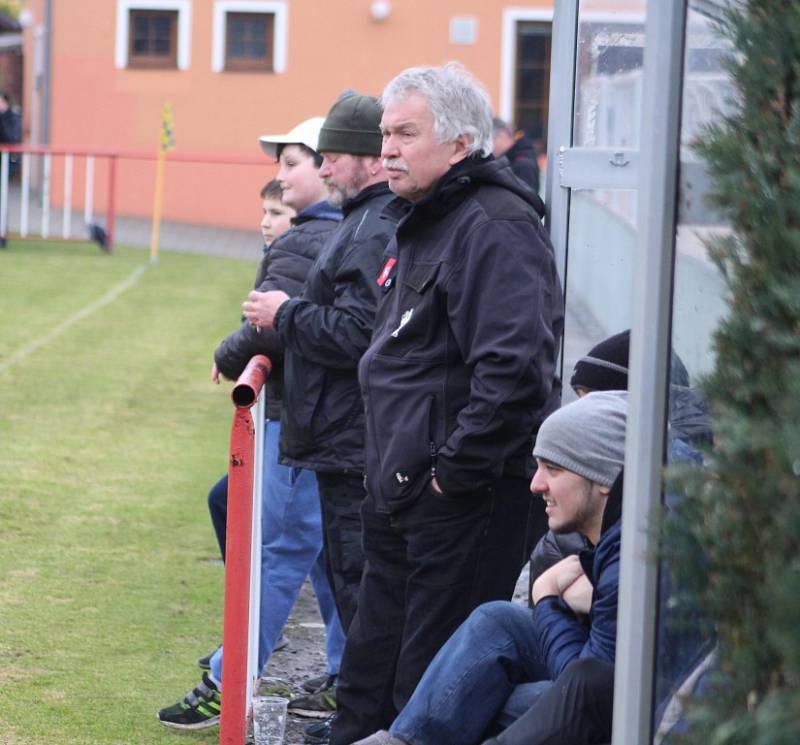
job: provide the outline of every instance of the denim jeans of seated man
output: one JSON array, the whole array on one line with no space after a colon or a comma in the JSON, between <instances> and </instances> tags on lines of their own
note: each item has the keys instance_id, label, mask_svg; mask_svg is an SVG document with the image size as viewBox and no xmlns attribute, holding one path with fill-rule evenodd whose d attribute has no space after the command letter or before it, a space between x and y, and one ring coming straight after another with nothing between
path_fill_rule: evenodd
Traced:
<instances>
[{"instance_id":1,"label":"denim jeans of seated man","mask_svg":"<svg viewBox=\"0 0 800 745\"><path fill-rule=\"evenodd\" d=\"M306 577L310 576L326 632L327 674L338 674L345 638L339 619L325 568L323 548L320 503L315 473L308 470L278 464L280 422L271 420L266 422L265 432L262 510L261 595L258 670L265 664L281 634ZM222 680L222 648L211 657L211 674L218 681Z\"/></svg>"},{"instance_id":2,"label":"denim jeans of seated man","mask_svg":"<svg viewBox=\"0 0 800 745\"><path fill-rule=\"evenodd\" d=\"M390 732L397 737L415 745L439 745L443 743L476 744L527 710L550 685L548 672L540 659L534 632L532 611L526 607L505 601L494 601L478 607L441 648L428 668L408 703L390 727Z\"/></svg>"}]
</instances>

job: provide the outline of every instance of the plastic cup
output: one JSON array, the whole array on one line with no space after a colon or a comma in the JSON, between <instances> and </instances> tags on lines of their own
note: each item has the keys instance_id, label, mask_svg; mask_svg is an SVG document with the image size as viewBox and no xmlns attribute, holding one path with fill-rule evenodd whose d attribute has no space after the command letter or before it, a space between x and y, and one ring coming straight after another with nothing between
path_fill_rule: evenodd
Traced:
<instances>
[{"instance_id":1,"label":"plastic cup","mask_svg":"<svg viewBox=\"0 0 800 745\"><path fill-rule=\"evenodd\" d=\"M276 696L258 696L253 699L253 721L255 745L283 745L287 714L288 699Z\"/></svg>"}]
</instances>

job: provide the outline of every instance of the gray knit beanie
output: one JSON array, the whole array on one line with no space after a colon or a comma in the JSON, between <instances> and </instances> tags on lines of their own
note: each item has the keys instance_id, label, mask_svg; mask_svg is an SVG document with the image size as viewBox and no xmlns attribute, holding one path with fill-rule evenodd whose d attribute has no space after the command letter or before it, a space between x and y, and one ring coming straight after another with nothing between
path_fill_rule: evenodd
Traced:
<instances>
[{"instance_id":1,"label":"gray knit beanie","mask_svg":"<svg viewBox=\"0 0 800 745\"><path fill-rule=\"evenodd\" d=\"M624 391L603 391L591 393L557 410L544 421L538 433L533 453L535 457L551 462L601 485L610 487L623 467L624 461L626 422L629 395Z\"/></svg>"}]
</instances>

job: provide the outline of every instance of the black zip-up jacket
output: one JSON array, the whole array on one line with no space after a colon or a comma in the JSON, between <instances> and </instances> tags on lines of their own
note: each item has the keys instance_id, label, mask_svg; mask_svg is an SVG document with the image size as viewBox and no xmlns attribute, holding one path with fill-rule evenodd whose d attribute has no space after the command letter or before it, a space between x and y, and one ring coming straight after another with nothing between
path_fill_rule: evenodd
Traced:
<instances>
[{"instance_id":1,"label":"black zip-up jacket","mask_svg":"<svg viewBox=\"0 0 800 745\"><path fill-rule=\"evenodd\" d=\"M318 256L326 240L341 220L341 212L326 202L320 202L307 208L292 219L292 228L272 242L271 246L265 250L256 275L255 289L260 291L281 290L292 298L300 293L310 268ZM267 388L267 418L276 420L280 418L283 381L283 349L277 333L272 329L262 329L258 331L248 322L244 322L238 329L227 336L214 352L214 359L221 374L231 380L236 380L254 355L263 354L269 358L273 365Z\"/></svg>"},{"instance_id":2,"label":"black zip-up jacket","mask_svg":"<svg viewBox=\"0 0 800 745\"><path fill-rule=\"evenodd\" d=\"M532 194L512 173L507 161L471 157L453 167L401 220L387 252L397 262L383 284L384 296L378 311L372 343L360 363L359 375L366 408L366 469L368 490L380 511L394 511L412 502L424 491L434 473L446 496L457 497L488 490L502 476L528 476L532 469L531 442L541 420L557 407L561 391L554 370L563 327L563 301L552 248L534 209Z\"/></svg>"},{"instance_id":3,"label":"black zip-up jacket","mask_svg":"<svg viewBox=\"0 0 800 745\"><path fill-rule=\"evenodd\" d=\"M363 407L357 377L358 361L369 344L379 290L375 279L380 269L384 250L394 231L395 223L380 216L392 195L384 181L368 187L343 205L344 220L329 237L320 255L310 271L302 295L281 305L273 321L285 348L285 382L280 446L282 462L319 471L363 471L364 430Z\"/></svg>"}]
</instances>

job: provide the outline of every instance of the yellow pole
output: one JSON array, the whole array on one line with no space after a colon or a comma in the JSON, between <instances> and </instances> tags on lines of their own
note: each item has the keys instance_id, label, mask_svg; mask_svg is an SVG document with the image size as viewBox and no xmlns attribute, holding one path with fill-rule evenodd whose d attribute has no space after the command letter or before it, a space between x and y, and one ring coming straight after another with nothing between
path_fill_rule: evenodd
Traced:
<instances>
[{"instance_id":1,"label":"yellow pole","mask_svg":"<svg viewBox=\"0 0 800 745\"><path fill-rule=\"evenodd\" d=\"M154 203L151 235L150 256L151 264L158 264L158 251L164 192L165 162L166 152L174 147L175 142L171 106L169 102L165 102L162 109L159 137L159 146L156 164L156 179L154 193Z\"/></svg>"},{"instance_id":2,"label":"yellow pole","mask_svg":"<svg viewBox=\"0 0 800 745\"><path fill-rule=\"evenodd\" d=\"M154 200L150 249L150 258L151 264L157 264L158 260L158 251L164 188L165 158L166 153L163 148L159 148L156 164L156 174L154 194Z\"/></svg>"}]
</instances>

